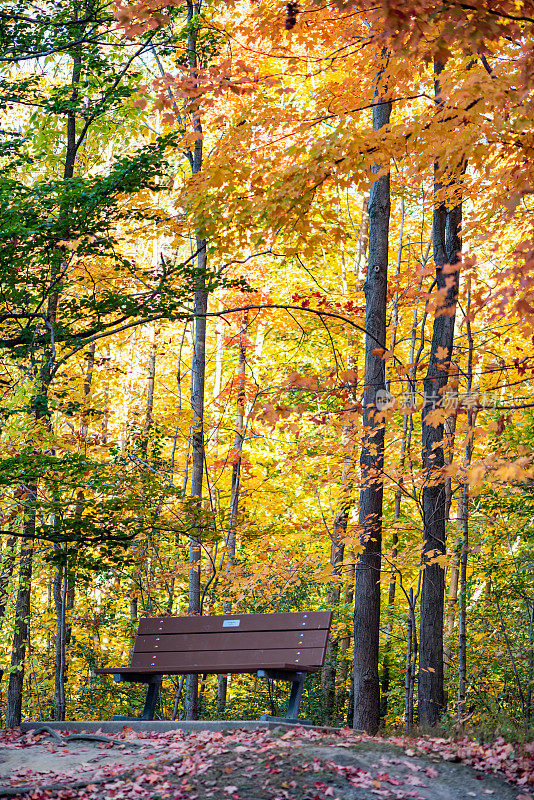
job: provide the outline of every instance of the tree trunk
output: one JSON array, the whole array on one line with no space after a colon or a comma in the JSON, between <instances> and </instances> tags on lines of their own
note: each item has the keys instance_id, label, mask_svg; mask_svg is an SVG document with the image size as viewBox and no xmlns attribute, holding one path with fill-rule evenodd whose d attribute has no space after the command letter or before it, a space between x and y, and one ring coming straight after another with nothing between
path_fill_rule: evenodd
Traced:
<instances>
[{"instance_id":1,"label":"tree trunk","mask_svg":"<svg viewBox=\"0 0 534 800\"><path fill-rule=\"evenodd\" d=\"M467 472L471 463L474 446L475 424L477 412L470 401L473 379L473 356L474 344L470 318L471 298L470 280L467 290L466 322L468 345L468 359L466 375L467 379L466 394L468 404L467 415L467 426L464 465L465 472L460 496L462 532L462 545L460 559L460 594L459 617L459 669L458 692L458 722L462 722L465 715L467 679L467 570L469 546L469 486Z\"/></svg>"},{"instance_id":2,"label":"tree trunk","mask_svg":"<svg viewBox=\"0 0 534 800\"><path fill-rule=\"evenodd\" d=\"M362 202L362 215L359 234L358 245L355 267L355 273L356 279L359 283L365 279L366 274L365 263L369 238L369 224L368 207L369 197L365 195Z\"/></svg>"},{"instance_id":3,"label":"tree trunk","mask_svg":"<svg viewBox=\"0 0 534 800\"><path fill-rule=\"evenodd\" d=\"M147 396L146 411L144 427L144 434L147 439L153 422L153 414L154 396L155 384L156 362L155 325L151 325L149 330L150 342L148 364L148 377ZM147 446L148 449L148 441Z\"/></svg>"},{"instance_id":4,"label":"tree trunk","mask_svg":"<svg viewBox=\"0 0 534 800\"><path fill-rule=\"evenodd\" d=\"M7 541L5 550L3 554L2 567L0 578L0 632L3 625L9 594L9 585L12 575L16 559L17 541L17 536L10 536Z\"/></svg>"},{"instance_id":5,"label":"tree trunk","mask_svg":"<svg viewBox=\"0 0 534 800\"><path fill-rule=\"evenodd\" d=\"M206 287L207 252L205 239L196 233L197 266L196 285L194 296L195 327L192 372L192 387L191 404L194 417L194 425L191 439L192 451L191 474L191 510L194 516L192 526L201 526L202 512L202 488L205 459L204 419L205 367L206 327L206 318L208 295ZM189 560L188 614L201 614L201 541L199 536L194 535L190 538ZM187 17L190 31L187 40L188 64L194 79L198 65L197 52L197 43L198 29L193 23L200 14L200 4L187 0ZM197 136L190 158L191 171L194 176L201 171L203 162L203 151L202 128L198 114L195 110L191 115L193 129ZM188 675L186 679L185 719L198 719L198 675Z\"/></svg>"},{"instance_id":6,"label":"tree trunk","mask_svg":"<svg viewBox=\"0 0 534 800\"><path fill-rule=\"evenodd\" d=\"M56 721L64 721L66 712L66 700L65 689L67 678L67 651L72 635L72 625L67 623L67 611L73 610L75 602L75 564L63 564L55 573L52 586L52 590L56 612L55 661L54 692L54 717ZM91 417L89 413L92 383L95 359L95 342L89 346L87 353L87 363L83 386L83 395L84 399L80 429L80 449L82 453L87 454L87 439ZM74 512L74 530L77 535L81 535L82 520L85 497L83 490L79 490L76 496L76 502ZM59 506L60 501L58 496L57 502Z\"/></svg>"},{"instance_id":7,"label":"tree trunk","mask_svg":"<svg viewBox=\"0 0 534 800\"><path fill-rule=\"evenodd\" d=\"M66 587L67 581L65 564L60 569L56 570L53 585L53 594L56 611L56 646L55 669L54 692L54 719L62 722L65 718L65 638Z\"/></svg>"},{"instance_id":8,"label":"tree trunk","mask_svg":"<svg viewBox=\"0 0 534 800\"><path fill-rule=\"evenodd\" d=\"M408 734L412 730L414 718L414 699L415 671L417 659L417 636L415 614L415 606L416 600L414 596L413 588L410 588L408 603L409 608L408 612L407 627L406 654L405 698L405 730Z\"/></svg>"},{"instance_id":9,"label":"tree trunk","mask_svg":"<svg viewBox=\"0 0 534 800\"><path fill-rule=\"evenodd\" d=\"M230 504L230 515L226 546L226 565L231 568L234 564L236 543L235 531L238 514L242 453L244 437L245 402L246 397L245 384L245 376L247 356L248 310L243 313L240 327L239 342L238 371L238 386L236 418L234 441L234 461L232 467L232 474ZM230 601L225 601L225 613L229 613L231 609Z\"/></svg>"},{"instance_id":10,"label":"tree trunk","mask_svg":"<svg viewBox=\"0 0 534 800\"><path fill-rule=\"evenodd\" d=\"M356 431L354 423L350 422L343 429L343 442L344 456L341 483L341 490L333 520L332 529L330 562L336 580L342 576L345 547L344 540L346 536L348 521L355 499L356 463ZM344 697L346 677L348 669L347 650L350 644L350 636L344 637L338 641L329 636L321 679L324 708L329 719L334 720L335 712L341 706L335 695L337 651L344 653L343 662L344 666L340 674L340 692ZM337 583L328 590L327 604L336 614L341 598L341 586ZM356 373L357 364L356 351L356 340L351 337L346 365ZM349 402L355 406L357 402L357 381L355 377L346 384ZM350 571L349 584L345 589L344 596L345 602L349 596L352 605L353 591L354 566Z\"/></svg>"},{"instance_id":11,"label":"tree trunk","mask_svg":"<svg viewBox=\"0 0 534 800\"><path fill-rule=\"evenodd\" d=\"M95 352L96 346L94 342L88 348L86 359L87 359L86 373L84 379L83 390L84 402L82 416L82 421L80 433L80 445L86 453L87 445L87 438L89 430L90 418L89 410L90 400L91 388L95 359Z\"/></svg>"},{"instance_id":12,"label":"tree trunk","mask_svg":"<svg viewBox=\"0 0 534 800\"><path fill-rule=\"evenodd\" d=\"M382 670L380 714L381 719L386 719L388 708L388 699L391 678L390 671L393 625L393 616L395 600L397 577L396 561L398 553L398 531L397 527L400 517L402 493L402 474L404 466L408 426L408 417L404 413L399 468L399 483L394 498L394 508L390 576L386 617L387 621ZM395 349L399 318L399 293L398 288L402 262L405 213L405 207L404 198L401 198L401 214L397 262L395 278L396 284L393 304L392 329L390 343L390 351L394 353ZM412 351L414 348L414 330L412 330ZM391 387L391 381L388 380L387 387L388 393Z\"/></svg>"},{"instance_id":13,"label":"tree trunk","mask_svg":"<svg viewBox=\"0 0 534 800\"><path fill-rule=\"evenodd\" d=\"M323 710L327 720L334 722L336 705L335 698L336 666L339 643L335 635L329 634L325 655L325 660L321 675L321 684L323 700ZM331 550L331 563L336 580L341 574L343 561L344 545L339 539L335 530ZM329 588L327 595L327 607L335 612L339 605L341 592L339 584L337 583Z\"/></svg>"},{"instance_id":14,"label":"tree trunk","mask_svg":"<svg viewBox=\"0 0 534 800\"><path fill-rule=\"evenodd\" d=\"M338 718L343 718L345 706L349 699L349 694L347 691L347 682L350 673L350 693L353 697L353 684L351 667L352 663L352 654L349 652L352 636L350 629L346 635L342 636L339 641L340 659L338 674L339 675L338 686L338 693L336 701L337 714ZM345 609L352 609L354 598L355 554L353 549L350 547L349 552L348 562L345 569L345 583L343 595L344 605ZM352 714L348 714L347 718L352 722Z\"/></svg>"},{"instance_id":15,"label":"tree trunk","mask_svg":"<svg viewBox=\"0 0 534 800\"><path fill-rule=\"evenodd\" d=\"M344 541L347 533L348 520L355 502L355 484L357 476L357 439L356 426L350 420L343 430L343 449L344 455L341 482L341 489L332 524L332 538L331 561L335 574L342 574L345 549ZM351 644L352 634L349 630L333 649L330 639L326 657L330 655L334 669L323 671L323 690L328 709L332 701L328 698L335 689L335 652L330 653L330 649L339 651L338 688L335 703L336 715L341 718L347 699L347 680L353 659L349 649ZM349 337L346 362L348 370L353 370L353 377L346 380L347 398L353 413L357 413L358 399L357 375L358 371L358 340L353 330ZM368 196L364 196L362 206L362 217L360 227L355 273L358 282L364 274L363 266L367 257L368 237ZM351 547L348 563L345 569L345 584L343 588L343 604L346 609L352 608L354 600L355 554ZM346 277L344 250L342 256L344 295L348 293L349 289ZM332 594L331 602L338 607L341 599L341 587ZM351 672L350 689L349 695L353 698L354 686ZM347 719L352 723L352 712L349 707ZM327 687L330 680L332 684L332 691Z\"/></svg>"},{"instance_id":16,"label":"tree trunk","mask_svg":"<svg viewBox=\"0 0 534 800\"><path fill-rule=\"evenodd\" d=\"M35 507L37 491L36 485L32 485L26 488L30 496L25 502L23 529L24 538L22 539L20 557L19 583L15 611L15 628L13 638L11 662L6 710L6 728L18 727L21 722L25 659L29 628L31 587L33 560L35 527Z\"/></svg>"},{"instance_id":17,"label":"tree trunk","mask_svg":"<svg viewBox=\"0 0 534 800\"><path fill-rule=\"evenodd\" d=\"M364 433L360 460L361 472L360 511L359 520L361 549L355 571L354 656L354 728L373 734L379 729L380 691L378 668L379 651L380 587L384 446L384 418L380 406L380 392L385 398L385 362L377 348L386 349L386 318L388 251L390 206L390 177L389 172L373 182L369 199L369 251L367 277L365 285L366 311L365 369L363 407L363 425ZM378 77L373 106L373 129L378 130L390 123L391 103L382 101L383 93L378 90L381 72ZM382 165L374 168L377 173Z\"/></svg>"},{"instance_id":18,"label":"tree trunk","mask_svg":"<svg viewBox=\"0 0 534 800\"><path fill-rule=\"evenodd\" d=\"M242 452L244 437L245 403L246 399L245 382L246 373L248 330L248 311L244 311L242 317L240 326L237 383L237 401L233 458L230 503L230 510L229 525L226 540L226 549L225 560L227 569L231 569L235 564L236 542L235 528L238 516ZM218 681L217 712L221 714L225 711L227 695L227 676L220 675ZM227 614L231 612L231 600L225 599L222 611Z\"/></svg>"},{"instance_id":19,"label":"tree trunk","mask_svg":"<svg viewBox=\"0 0 534 800\"><path fill-rule=\"evenodd\" d=\"M439 198L433 213L433 243L437 291L446 294L442 306L436 310L428 369L424 382L424 399L422 417L422 459L424 482L422 494L424 534L422 558L423 574L420 611L419 664L418 685L419 721L422 726L433 726L438 722L444 706L443 636L444 607L447 499L443 468L445 464L444 422L436 423L429 414L442 406L442 396L447 382L454 338L455 314L458 291L458 272L445 274L443 268L446 263L456 264L460 250L461 204L447 210L445 203ZM436 168L435 193L439 197L442 187L438 164ZM436 97L440 96L439 76L442 67L438 62L435 67L436 77Z\"/></svg>"},{"instance_id":20,"label":"tree trunk","mask_svg":"<svg viewBox=\"0 0 534 800\"><path fill-rule=\"evenodd\" d=\"M455 540L450 568L449 588L447 593L443 657L444 659L444 672L448 677L451 665L451 660L452 640L455 623L456 609L458 597L461 538L457 537ZM458 523L461 524L461 512L458 510L457 515ZM448 700L448 690L447 695L444 700ZM459 504L462 502L460 497Z\"/></svg>"}]
</instances>

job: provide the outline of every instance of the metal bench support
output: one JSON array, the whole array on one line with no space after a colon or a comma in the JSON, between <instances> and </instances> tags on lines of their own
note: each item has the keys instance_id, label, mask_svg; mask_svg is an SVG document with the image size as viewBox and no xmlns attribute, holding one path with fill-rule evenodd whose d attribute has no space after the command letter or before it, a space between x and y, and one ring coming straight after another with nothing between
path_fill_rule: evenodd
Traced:
<instances>
[{"instance_id":1,"label":"metal bench support","mask_svg":"<svg viewBox=\"0 0 534 800\"><path fill-rule=\"evenodd\" d=\"M156 675L148 676L145 680L139 679L135 681L129 676L124 676L120 673L115 673L113 677L115 682L120 682L124 680L131 682L143 682L147 684L147 693L143 710L139 717L123 716L114 716L114 720L121 721L131 721L139 719L145 721L153 720L156 707L160 695L162 679L162 675Z\"/></svg>"},{"instance_id":2,"label":"metal bench support","mask_svg":"<svg viewBox=\"0 0 534 800\"><path fill-rule=\"evenodd\" d=\"M306 673L297 671L293 672L287 672L279 670L266 669L262 669L257 672L258 677L275 680L283 680L291 682L291 692L285 717L279 717L263 715L259 718L263 721L298 722L299 724L306 725L312 724L311 720L307 720L299 719L298 715L303 692Z\"/></svg>"}]
</instances>

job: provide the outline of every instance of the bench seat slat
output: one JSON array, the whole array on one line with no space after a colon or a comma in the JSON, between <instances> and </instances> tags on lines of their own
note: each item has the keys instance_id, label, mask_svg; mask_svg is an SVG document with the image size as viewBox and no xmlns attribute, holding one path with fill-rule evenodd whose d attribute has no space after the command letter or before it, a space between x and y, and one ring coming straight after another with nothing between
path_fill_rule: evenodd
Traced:
<instances>
[{"instance_id":1,"label":"bench seat slat","mask_svg":"<svg viewBox=\"0 0 534 800\"><path fill-rule=\"evenodd\" d=\"M200 633L240 631L283 631L311 629L316 630L328 630L331 619L331 612L288 613L287 613L195 616L185 617L150 617L140 618L138 635Z\"/></svg>"},{"instance_id":2,"label":"bench seat slat","mask_svg":"<svg viewBox=\"0 0 534 800\"><path fill-rule=\"evenodd\" d=\"M272 664L288 664L297 670L309 670L318 668L322 663L324 648L302 648L298 650L292 649L272 649L217 651L206 651L173 653L167 652L145 653L135 653L132 658L131 665L132 669L138 668L151 669L156 672L160 671L165 672L171 669L179 673L189 669L200 672L215 672L230 669L256 670Z\"/></svg>"},{"instance_id":3,"label":"bench seat slat","mask_svg":"<svg viewBox=\"0 0 534 800\"><path fill-rule=\"evenodd\" d=\"M198 670L194 668L184 668L166 669L162 672L159 672L153 668L137 668L129 667L99 668L95 669L95 674L108 675L116 675L114 674L127 675L131 679L138 677L141 681L145 682L148 677L160 674L201 674L205 672L208 674L255 674L259 669L274 670L291 674L297 671L294 664L280 663L274 663L265 664L260 668L256 667L252 667L245 669L229 665L221 665L216 668L211 668L208 670ZM298 672L314 672L316 668L298 666Z\"/></svg>"},{"instance_id":4,"label":"bench seat slat","mask_svg":"<svg viewBox=\"0 0 534 800\"><path fill-rule=\"evenodd\" d=\"M136 638L134 653L150 652L179 652L233 650L252 650L274 648L279 649L284 648L316 647L325 648L327 640L327 630L309 630L265 632L253 631L247 632L232 629L230 631L195 634L174 634L140 635Z\"/></svg>"}]
</instances>

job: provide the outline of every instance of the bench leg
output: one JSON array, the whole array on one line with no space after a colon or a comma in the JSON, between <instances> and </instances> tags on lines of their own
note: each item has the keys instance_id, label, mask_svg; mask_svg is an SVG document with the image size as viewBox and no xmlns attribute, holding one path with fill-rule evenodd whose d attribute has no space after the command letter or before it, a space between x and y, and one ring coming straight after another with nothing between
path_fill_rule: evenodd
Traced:
<instances>
[{"instance_id":1,"label":"bench leg","mask_svg":"<svg viewBox=\"0 0 534 800\"><path fill-rule=\"evenodd\" d=\"M298 715L303 692L306 673L302 672L297 672L284 674L282 671L268 670L258 670L258 677L290 681L292 685L287 711L285 717L277 717L266 715L262 715L260 719L263 721L294 722L302 725L308 725L312 724L310 720L305 720L299 719Z\"/></svg>"},{"instance_id":2,"label":"bench leg","mask_svg":"<svg viewBox=\"0 0 534 800\"><path fill-rule=\"evenodd\" d=\"M291 691L286 715L286 719L291 720L298 720L298 715L304 687L305 673L299 672L295 674L297 677L292 682Z\"/></svg>"},{"instance_id":3,"label":"bench leg","mask_svg":"<svg viewBox=\"0 0 534 800\"><path fill-rule=\"evenodd\" d=\"M156 707L160 694L162 679L162 675L152 675L149 680L143 680L147 685L147 693L143 710L140 716L136 717L126 716L114 716L114 720L119 721L132 721L139 720L148 721L153 720ZM119 682L124 681L129 682L127 675L119 673L114 675L114 681ZM137 679L130 682L142 682Z\"/></svg>"},{"instance_id":4,"label":"bench leg","mask_svg":"<svg viewBox=\"0 0 534 800\"><path fill-rule=\"evenodd\" d=\"M147 693L143 710L140 719L145 720L153 720L156 707L160 693L162 680L162 676L155 676L153 680L148 684Z\"/></svg>"}]
</instances>

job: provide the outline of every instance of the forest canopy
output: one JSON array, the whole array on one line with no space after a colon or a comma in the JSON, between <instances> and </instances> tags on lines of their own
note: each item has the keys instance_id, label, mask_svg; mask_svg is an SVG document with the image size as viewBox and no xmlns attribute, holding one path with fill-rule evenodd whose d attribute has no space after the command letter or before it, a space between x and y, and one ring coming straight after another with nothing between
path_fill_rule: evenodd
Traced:
<instances>
[{"instance_id":1,"label":"forest canopy","mask_svg":"<svg viewBox=\"0 0 534 800\"><path fill-rule=\"evenodd\" d=\"M521 0L330 2L147 0L6 0L0 11L0 388L2 395L0 435L0 716L8 728L25 719L102 719L137 709L139 686L115 687L94 669L126 664L142 616L333 610L333 622L324 668L306 682L305 713L316 722L348 725L373 733L382 725L473 724L499 731L532 725L534 673L534 228L534 3ZM249 717L266 704L267 688L249 676L165 677L159 711L162 718Z\"/></svg>"}]
</instances>

